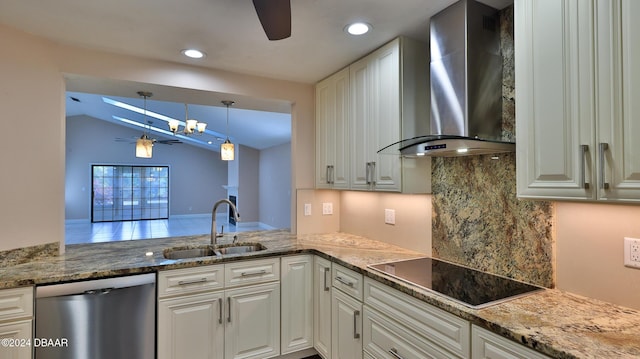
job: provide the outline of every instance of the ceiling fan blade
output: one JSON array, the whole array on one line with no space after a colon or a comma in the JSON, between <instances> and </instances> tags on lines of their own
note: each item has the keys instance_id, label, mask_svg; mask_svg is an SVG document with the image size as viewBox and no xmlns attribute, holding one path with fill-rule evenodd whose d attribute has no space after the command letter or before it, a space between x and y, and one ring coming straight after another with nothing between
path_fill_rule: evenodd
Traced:
<instances>
[{"instance_id":1,"label":"ceiling fan blade","mask_svg":"<svg viewBox=\"0 0 640 359\"><path fill-rule=\"evenodd\" d=\"M291 36L291 7L290 0L253 0L254 7L264 30L269 40L280 40Z\"/></svg>"}]
</instances>

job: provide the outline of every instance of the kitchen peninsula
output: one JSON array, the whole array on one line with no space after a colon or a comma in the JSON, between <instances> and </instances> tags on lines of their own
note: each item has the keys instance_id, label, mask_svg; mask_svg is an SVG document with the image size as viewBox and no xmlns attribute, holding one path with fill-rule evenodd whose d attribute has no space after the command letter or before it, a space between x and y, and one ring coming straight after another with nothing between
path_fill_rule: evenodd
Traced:
<instances>
[{"instance_id":1,"label":"kitchen peninsula","mask_svg":"<svg viewBox=\"0 0 640 359\"><path fill-rule=\"evenodd\" d=\"M3 265L0 271L0 288L6 289L23 286L48 284L144 273L253 259L300 254L313 254L364 275L367 280L374 280L470 322L474 325L505 337L553 358L632 358L640 356L640 312L630 309L556 290L549 289L478 310L472 309L439 295L367 269L368 265L382 262L422 257L420 253L350 234L338 233L307 235L294 235L286 231L242 232L238 242L258 242L266 246L266 250L249 254L226 256L222 258L208 257L180 260L168 260L163 257L163 250L170 247L204 245L209 240L208 236L186 237L98 244L68 246L65 255L39 258L19 264ZM232 241L232 234L227 234L222 242Z\"/></svg>"}]
</instances>

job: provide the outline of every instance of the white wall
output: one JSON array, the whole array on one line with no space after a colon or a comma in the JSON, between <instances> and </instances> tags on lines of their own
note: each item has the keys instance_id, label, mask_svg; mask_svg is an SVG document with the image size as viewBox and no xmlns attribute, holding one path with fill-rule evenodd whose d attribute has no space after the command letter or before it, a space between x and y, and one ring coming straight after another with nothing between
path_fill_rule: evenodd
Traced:
<instances>
[{"instance_id":1,"label":"white wall","mask_svg":"<svg viewBox=\"0 0 640 359\"><path fill-rule=\"evenodd\" d=\"M260 222L272 227L279 228L289 228L291 225L291 220L289 214L291 211L291 179L289 175L291 171L291 144L288 143L262 150L260 153L259 164L260 181L259 186L259 212Z\"/></svg>"},{"instance_id":2,"label":"white wall","mask_svg":"<svg viewBox=\"0 0 640 359\"><path fill-rule=\"evenodd\" d=\"M66 123L66 170L65 193L65 219L81 219L90 220L91 182L91 164L147 165L170 166L170 185L169 215L174 215L210 213L211 207L215 200L226 196L226 190L221 186L227 182L227 163L220 160L219 153L184 144L167 145L157 144L153 146L153 157L149 159L135 157L135 144L124 142L116 142L115 138L129 139L139 137L142 132L86 116L68 117Z\"/></svg>"},{"instance_id":3,"label":"white wall","mask_svg":"<svg viewBox=\"0 0 640 359\"><path fill-rule=\"evenodd\" d=\"M0 250L54 242L64 245L64 168L65 164L64 139L64 97L65 93L64 76L81 76L138 82L234 94L258 98L284 100L292 104L292 173L292 188L309 188L313 186L314 170L314 94L312 85L264 78L161 61L157 61L90 50L53 43L4 26L0 26L0 42L5 50L0 53L0 104L3 128L15 131L16 135L5 136L0 149L0 163L10 170L3 170L0 179L0 215L1 221ZM23 131L28 134L28 146L23 146L25 137L18 135ZM29 125L38 131L27 131L27 120ZM296 223L293 211L291 223Z\"/></svg>"}]
</instances>

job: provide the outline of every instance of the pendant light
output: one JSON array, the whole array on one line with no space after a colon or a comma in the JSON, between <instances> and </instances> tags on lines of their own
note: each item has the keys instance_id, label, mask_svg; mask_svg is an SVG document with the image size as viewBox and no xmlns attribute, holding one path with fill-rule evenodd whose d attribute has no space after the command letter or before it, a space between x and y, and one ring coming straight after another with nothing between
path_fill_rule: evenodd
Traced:
<instances>
[{"instance_id":1,"label":"pendant light","mask_svg":"<svg viewBox=\"0 0 640 359\"><path fill-rule=\"evenodd\" d=\"M227 108L227 116L226 121L227 131L227 137L223 144L221 144L221 159L224 161L234 161L234 144L230 142L229 137L229 106L233 105L235 101L224 100L220 102L222 102Z\"/></svg>"},{"instance_id":2,"label":"pendant light","mask_svg":"<svg viewBox=\"0 0 640 359\"><path fill-rule=\"evenodd\" d=\"M179 131L179 127L180 121L173 119L168 122L169 129L174 135L179 132L181 134L190 135L196 133L200 134L204 133L207 125L206 123L197 121L196 119L190 119L188 112L188 106L185 102L185 126L183 130Z\"/></svg>"},{"instance_id":3,"label":"pendant light","mask_svg":"<svg viewBox=\"0 0 640 359\"><path fill-rule=\"evenodd\" d=\"M145 130L142 135L136 142L136 157L141 158L152 158L152 150L153 144L155 140L149 138ZM144 98L144 113L145 127L147 123L147 107L146 102L147 98L152 96L152 92L139 91L138 94Z\"/></svg>"}]
</instances>

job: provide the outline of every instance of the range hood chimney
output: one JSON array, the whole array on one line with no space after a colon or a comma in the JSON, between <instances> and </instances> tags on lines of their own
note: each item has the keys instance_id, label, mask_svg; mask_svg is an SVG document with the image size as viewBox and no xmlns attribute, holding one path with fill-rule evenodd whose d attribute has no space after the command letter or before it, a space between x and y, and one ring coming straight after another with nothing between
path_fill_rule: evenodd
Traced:
<instances>
[{"instance_id":1,"label":"range hood chimney","mask_svg":"<svg viewBox=\"0 0 640 359\"><path fill-rule=\"evenodd\" d=\"M461 0L435 15L431 19L430 39L431 59L430 65L431 101L430 134L423 134L383 148L379 153L396 153L400 151L401 155L409 157L420 156L462 156L515 151L515 143L502 141L502 57L500 49L500 26L498 10L473 0Z\"/></svg>"}]
</instances>

